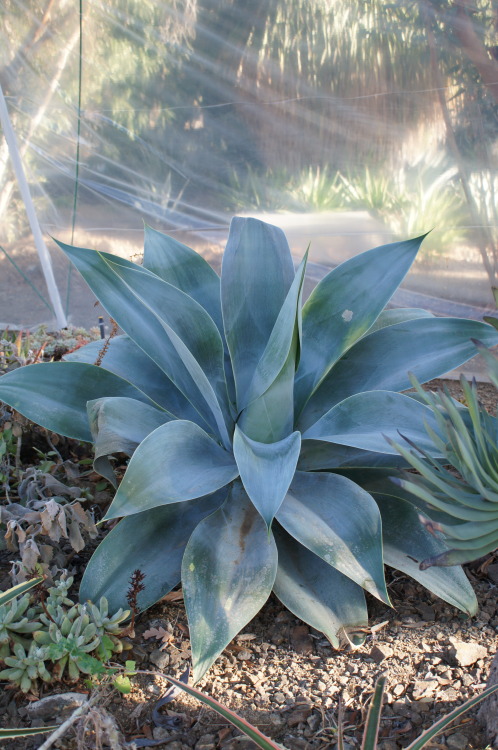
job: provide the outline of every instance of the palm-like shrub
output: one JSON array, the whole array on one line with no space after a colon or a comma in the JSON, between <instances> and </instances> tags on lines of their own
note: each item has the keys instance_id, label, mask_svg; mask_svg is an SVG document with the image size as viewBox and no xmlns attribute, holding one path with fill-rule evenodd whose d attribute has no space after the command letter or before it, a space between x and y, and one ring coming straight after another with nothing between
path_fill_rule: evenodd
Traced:
<instances>
[{"instance_id":1,"label":"palm-like shrub","mask_svg":"<svg viewBox=\"0 0 498 750\"><path fill-rule=\"evenodd\" d=\"M439 429L429 407L400 392L410 386L406 372L411 369L423 381L436 377L473 356L472 336L490 345L498 342L497 333L487 324L455 319L437 319L419 310L383 310L414 260L422 238L375 248L342 264L323 279L302 308L301 302L306 256L296 271L283 232L256 220L233 219L220 279L202 258L183 244L147 228L143 267L105 253L61 245L125 335L114 338L104 353L95 341L67 357L71 361L28 366L0 378L0 398L31 419L58 433L95 443L96 469L112 480L111 454L124 450L132 459L105 518L122 519L98 547L86 570L79 593L83 600L107 598L112 611L126 605L127 580L138 567L146 577L137 602L142 609L151 605L181 581L189 619L195 680L199 679L238 631L258 612L272 590L289 609L338 644L342 635L360 642L367 622L364 589L388 604L383 562L413 576L435 593L469 614L476 610L475 596L460 568L419 571L417 560L445 551L444 544L421 527L416 507L394 493L387 472L402 460L385 438L397 438L400 431L434 455L424 424Z\"/></svg>"}]
</instances>

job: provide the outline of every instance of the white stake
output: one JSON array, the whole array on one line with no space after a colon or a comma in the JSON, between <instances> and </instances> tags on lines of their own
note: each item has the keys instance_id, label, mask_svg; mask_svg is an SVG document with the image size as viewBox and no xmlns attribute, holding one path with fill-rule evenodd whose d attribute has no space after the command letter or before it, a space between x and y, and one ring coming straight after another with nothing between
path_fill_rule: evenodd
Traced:
<instances>
[{"instance_id":1,"label":"white stake","mask_svg":"<svg viewBox=\"0 0 498 750\"><path fill-rule=\"evenodd\" d=\"M67 327L67 321L63 309L60 296L53 273L50 257L43 238L20 156L14 131L12 127L3 92L0 85L0 120L9 149L10 156L19 186L20 192L25 205L26 211L41 264L49 295L59 328Z\"/></svg>"}]
</instances>

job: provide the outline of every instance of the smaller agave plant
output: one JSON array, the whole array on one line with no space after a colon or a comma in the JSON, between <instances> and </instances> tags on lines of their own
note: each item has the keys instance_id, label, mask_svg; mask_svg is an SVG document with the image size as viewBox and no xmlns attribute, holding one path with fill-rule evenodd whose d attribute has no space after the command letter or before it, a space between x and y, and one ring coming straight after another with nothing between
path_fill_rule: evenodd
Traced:
<instances>
[{"instance_id":1,"label":"smaller agave plant","mask_svg":"<svg viewBox=\"0 0 498 750\"><path fill-rule=\"evenodd\" d=\"M409 388L408 369L424 382L457 366L473 356L472 336L491 346L498 343L498 333L488 324L467 320L435 318L423 311L384 309L414 261L423 238L381 246L351 259L329 272L302 306L306 255L296 270L284 235L279 229L254 219L233 219L223 260L221 279L196 252L167 236L147 227L143 266L106 253L60 244L124 334L113 338L103 349L95 341L68 356L67 361L23 367L0 378L0 398L33 421L63 435L95 443L95 469L113 481L112 454L123 451L132 457L105 519L122 519L98 547L87 567L80 589L81 600L107 598L111 612L126 606L127 581L138 568L145 578L137 606L146 609L181 582L190 626L194 681L198 681L234 636L260 610L272 591L291 611L339 645L343 636L360 643L368 623L364 590L389 604L383 563L414 576L430 590L470 615L476 610L476 598L461 568L419 570L417 561L446 551L445 544L420 526L417 507L388 480L390 471L405 462L388 442L401 433L438 458L424 425L439 429L430 407L401 392Z\"/></svg>"},{"instance_id":2,"label":"smaller agave plant","mask_svg":"<svg viewBox=\"0 0 498 750\"><path fill-rule=\"evenodd\" d=\"M463 376L460 381L466 407L453 399L448 391L433 393L423 390L414 378L412 382L421 400L430 407L438 426L438 433L428 428L428 434L434 445L433 452L441 456L437 460L417 445L393 441L393 445L405 459L419 474L401 474L391 479L401 488L412 495L411 500L418 505L422 514L421 519L430 531L442 534L448 549L419 563L422 570L432 566L452 566L472 561L498 549L498 422L479 402L478 390L476 382L469 383ZM486 363L489 376L494 386L498 389L498 359L479 342L474 341Z\"/></svg>"}]
</instances>

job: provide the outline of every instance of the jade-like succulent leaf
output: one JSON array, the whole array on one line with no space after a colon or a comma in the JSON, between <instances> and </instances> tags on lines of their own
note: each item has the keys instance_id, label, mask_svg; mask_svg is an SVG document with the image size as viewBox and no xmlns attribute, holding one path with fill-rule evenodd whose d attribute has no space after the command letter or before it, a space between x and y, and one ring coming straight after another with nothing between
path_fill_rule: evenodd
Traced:
<instances>
[{"instance_id":1,"label":"jade-like succulent leaf","mask_svg":"<svg viewBox=\"0 0 498 750\"><path fill-rule=\"evenodd\" d=\"M238 476L238 470L232 454L227 452L196 424L187 421L177 420L163 425L150 434L140 445L133 455L113 501L106 515L106 519L136 514L163 505L180 502L204 496L221 488Z\"/></svg>"},{"instance_id":2,"label":"jade-like succulent leaf","mask_svg":"<svg viewBox=\"0 0 498 750\"><path fill-rule=\"evenodd\" d=\"M248 495L269 528L286 494L295 472L300 449L301 440L299 432L295 432L278 442L267 444L254 441L247 437L236 424L233 443L234 454L241 480Z\"/></svg>"},{"instance_id":3,"label":"jade-like succulent leaf","mask_svg":"<svg viewBox=\"0 0 498 750\"><path fill-rule=\"evenodd\" d=\"M239 482L234 482L226 503L217 511L206 518L195 528L186 548L182 565L182 577L184 596L189 623L192 653L194 682L198 681L232 639L257 613L270 595L277 571L277 553L273 536L268 534L266 526Z\"/></svg>"},{"instance_id":4,"label":"jade-like succulent leaf","mask_svg":"<svg viewBox=\"0 0 498 750\"><path fill-rule=\"evenodd\" d=\"M383 572L381 521L377 505L370 495L349 479L335 474L297 472L288 493L275 517L290 535L332 566L383 601L389 603Z\"/></svg>"},{"instance_id":5,"label":"jade-like succulent leaf","mask_svg":"<svg viewBox=\"0 0 498 750\"><path fill-rule=\"evenodd\" d=\"M124 518L105 537L86 566L79 593L80 601L90 600L96 603L103 595L108 600L110 612L129 608L126 596L133 572L138 569L145 575L143 591L138 594L138 604L141 610L148 608L165 595L180 582L182 557L189 538L199 522L223 504L228 490L224 488L211 495L182 503L157 507L139 515Z\"/></svg>"},{"instance_id":6,"label":"jade-like succulent leaf","mask_svg":"<svg viewBox=\"0 0 498 750\"><path fill-rule=\"evenodd\" d=\"M282 529L277 526L274 530L278 553L278 568L273 590L282 603L299 618L317 630L324 633L334 647L338 649L345 638L360 646L366 636L361 632L368 627L368 619L365 596L362 588L298 542Z\"/></svg>"},{"instance_id":7,"label":"jade-like succulent leaf","mask_svg":"<svg viewBox=\"0 0 498 750\"><path fill-rule=\"evenodd\" d=\"M238 410L243 402L281 310L294 278L294 268L288 244L284 234L280 229L255 219L237 218L232 220L222 266L221 295L225 334L230 353L235 380Z\"/></svg>"},{"instance_id":8,"label":"jade-like succulent leaf","mask_svg":"<svg viewBox=\"0 0 498 750\"><path fill-rule=\"evenodd\" d=\"M27 366L10 371L0 378L0 399L34 422L62 435L76 439L91 442L92 438L87 415L86 405L89 400L101 397L122 396L139 400L151 404L150 399L141 391L126 380L104 369L93 365L75 362L53 362Z\"/></svg>"},{"instance_id":9,"label":"jade-like succulent leaf","mask_svg":"<svg viewBox=\"0 0 498 750\"><path fill-rule=\"evenodd\" d=\"M357 394L346 399L335 406L303 434L303 439L315 439L344 445L380 453L396 453L395 448L387 441L399 439L401 435L411 440L432 455L437 452L427 433L426 424L438 433L437 424L431 409L408 396L388 391L372 391Z\"/></svg>"},{"instance_id":10,"label":"jade-like succulent leaf","mask_svg":"<svg viewBox=\"0 0 498 750\"><path fill-rule=\"evenodd\" d=\"M220 280L217 274L200 254L173 238L146 225L145 232L143 265L164 281L178 288L193 298L206 310L217 326L220 332L223 332L220 295Z\"/></svg>"},{"instance_id":11,"label":"jade-like succulent leaf","mask_svg":"<svg viewBox=\"0 0 498 750\"><path fill-rule=\"evenodd\" d=\"M481 336L487 345L498 345L498 334L490 327L477 321L452 318L419 318L391 325L375 332L370 332L352 347L334 366L308 402L299 420L299 428L304 430L319 419L332 406L356 393L377 390L401 391L412 387L408 372L412 372L421 383L431 380L459 366L473 356L474 346L471 339Z\"/></svg>"},{"instance_id":12,"label":"jade-like succulent leaf","mask_svg":"<svg viewBox=\"0 0 498 750\"><path fill-rule=\"evenodd\" d=\"M314 289L303 309L303 345L300 363L296 376L296 402L298 414L334 364L351 346L369 330L407 273L417 253L423 237L411 240L383 245L349 259L327 274Z\"/></svg>"},{"instance_id":13,"label":"jade-like succulent leaf","mask_svg":"<svg viewBox=\"0 0 498 750\"><path fill-rule=\"evenodd\" d=\"M185 419L199 423L204 429L208 426L193 406L152 359L148 356L126 335L120 335L111 339L102 358L101 367L127 380L149 396L151 400L179 419ZM99 340L90 343L64 356L64 361L79 362L94 364L102 352L105 341Z\"/></svg>"},{"instance_id":14,"label":"jade-like succulent leaf","mask_svg":"<svg viewBox=\"0 0 498 750\"><path fill-rule=\"evenodd\" d=\"M88 419L94 443L94 469L117 487L115 475L108 457L116 453L124 453L131 456L140 443L153 431L163 424L170 421L173 417L166 412L133 399L120 397L113 397L88 401L87 406Z\"/></svg>"},{"instance_id":15,"label":"jade-like succulent leaf","mask_svg":"<svg viewBox=\"0 0 498 750\"><path fill-rule=\"evenodd\" d=\"M478 606L475 594L463 570L457 566L420 570L419 563L426 559L447 551L447 547L440 537L430 534L420 521L417 509L404 499L379 494L375 494L374 498L380 510L383 524L384 560L386 564L411 576L436 595L471 616L476 613Z\"/></svg>"}]
</instances>

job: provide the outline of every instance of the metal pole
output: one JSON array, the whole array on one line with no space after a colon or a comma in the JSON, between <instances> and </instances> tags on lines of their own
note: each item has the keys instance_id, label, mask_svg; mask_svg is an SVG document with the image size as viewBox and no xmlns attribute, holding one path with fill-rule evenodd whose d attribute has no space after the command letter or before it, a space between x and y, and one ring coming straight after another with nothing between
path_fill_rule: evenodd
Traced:
<instances>
[{"instance_id":1,"label":"metal pole","mask_svg":"<svg viewBox=\"0 0 498 750\"><path fill-rule=\"evenodd\" d=\"M50 257L44 241L26 178L17 143L8 112L3 92L0 85L0 123L3 129L22 198L25 205L26 211L41 264L49 295L59 328L67 327L67 321L63 309L59 293L53 273Z\"/></svg>"}]
</instances>

